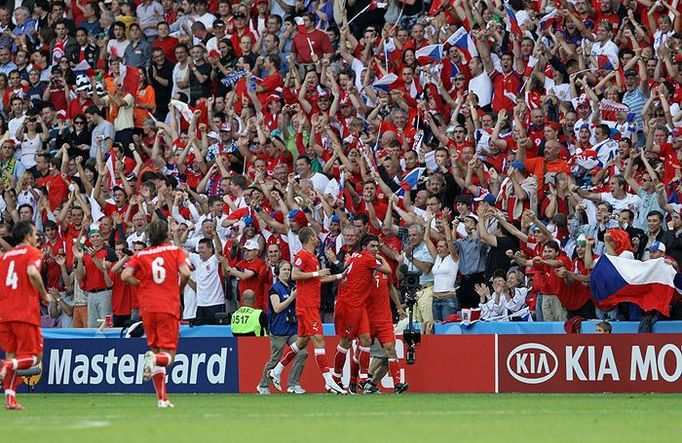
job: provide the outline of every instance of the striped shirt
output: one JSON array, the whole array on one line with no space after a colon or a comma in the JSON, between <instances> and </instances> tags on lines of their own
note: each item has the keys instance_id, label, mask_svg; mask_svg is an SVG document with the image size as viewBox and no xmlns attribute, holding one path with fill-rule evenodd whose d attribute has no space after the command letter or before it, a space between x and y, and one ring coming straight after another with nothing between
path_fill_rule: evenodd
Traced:
<instances>
[{"instance_id":1,"label":"striped shirt","mask_svg":"<svg viewBox=\"0 0 682 443\"><path fill-rule=\"evenodd\" d=\"M642 110L646 101L647 101L648 97L647 95L643 93L641 89L638 87L631 91L626 91L622 99L622 103L626 105L630 108L630 112L635 113L635 120L637 123L637 130L642 130L643 126L642 114Z\"/></svg>"}]
</instances>

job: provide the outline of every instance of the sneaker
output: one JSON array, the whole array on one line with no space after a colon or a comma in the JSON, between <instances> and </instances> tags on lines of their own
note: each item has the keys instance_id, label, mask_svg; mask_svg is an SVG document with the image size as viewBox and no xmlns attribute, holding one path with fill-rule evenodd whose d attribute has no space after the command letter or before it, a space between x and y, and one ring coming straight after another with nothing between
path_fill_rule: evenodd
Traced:
<instances>
[{"instance_id":1,"label":"sneaker","mask_svg":"<svg viewBox=\"0 0 682 443\"><path fill-rule=\"evenodd\" d=\"M26 407L25 407L21 405L16 401L16 397L12 395L6 395L5 409L10 410L26 410Z\"/></svg>"},{"instance_id":2,"label":"sneaker","mask_svg":"<svg viewBox=\"0 0 682 443\"><path fill-rule=\"evenodd\" d=\"M289 393L298 394L304 394L307 392L299 385L292 385L287 388L287 392Z\"/></svg>"},{"instance_id":3,"label":"sneaker","mask_svg":"<svg viewBox=\"0 0 682 443\"><path fill-rule=\"evenodd\" d=\"M158 408L174 408L174 405L168 400L158 400Z\"/></svg>"},{"instance_id":4,"label":"sneaker","mask_svg":"<svg viewBox=\"0 0 682 443\"><path fill-rule=\"evenodd\" d=\"M332 380L330 380L326 382L325 386L325 390L330 393L336 394L343 395L347 394L347 391L346 391L335 382Z\"/></svg>"},{"instance_id":5,"label":"sneaker","mask_svg":"<svg viewBox=\"0 0 682 443\"><path fill-rule=\"evenodd\" d=\"M372 379L368 379L364 382L361 382L359 385L362 390L364 394L374 394L379 393L379 391Z\"/></svg>"},{"instance_id":6,"label":"sneaker","mask_svg":"<svg viewBox=\"0 0 682 443\"><path fill-rule=\"evenodd\" d=\"M271 393L268 387L257 386L257 390L258 394L263 395L270 395Z\"/></svg>"},{"instance_id":7,"label":"sneaker","mask_svg":"<svg viewBox=\"0 0 682 443\"><path fill-rule=\"evenodd\" d=\"M155 364L155 354L151 351L147 351L144 356L143 373L143 380L148 381L152 378L152 374Z\"/></svg>"},{"instance_id":8,"label":"sneaker","mask_svg":"<svg viewBox=\"0 0 682 443\"><path fill-rule=\"evenodd\" d=\"M276 390L281 392L282 391L280 375L276 374L274 370L270 370L269 372L268 370L268 376Z\"/></svg>"},{"instance_id":9,"label":"sneaker","mask_svg":"<svg viewBox=\"0 0 682 443\"><path fill-rule=\"evenodd\" d=\"M357 383L350 383L348 387L348 390L349 394L354 395L357 393L357 387L358 389Z\"/></svg>"},{"instance_id":10,"label":"sneaker","mask_svg":"<svg viewBox=\"0 0 682 443\"><path fill-rule=\"evenodd\" d=\"M409 386L408 383L399 383L395 385L395 393L397 394L401 394L407 391Z\"/></svg>"}]
</instances>

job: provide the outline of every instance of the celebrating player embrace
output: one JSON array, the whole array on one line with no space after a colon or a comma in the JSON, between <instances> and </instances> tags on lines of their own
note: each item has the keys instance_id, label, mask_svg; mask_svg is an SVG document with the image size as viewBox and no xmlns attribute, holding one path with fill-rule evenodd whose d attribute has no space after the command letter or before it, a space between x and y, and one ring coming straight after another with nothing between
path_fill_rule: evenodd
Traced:
<instances>
[{"instance_id":1,"label":"celebrating player embrace","mask_svg":"<svg viewBox=\"0 0 682 443\"><path fill-rule=\"evenodd\" d=\"M190 270L185 252L181 248L168 244L168 224L164 221L160 220L152 223L147 230L150 246L139 252L131 259L121 276L122 280L140 288L138 294L141 314L148 344L151 350L145 354L143 374L145 380L152 378L160 408L174 407L167 399L165 382L166 368L172 364L177 347L179 328L180 302L179 296L190 276Z\"/></svg>"},{"instance_id":2,"label":"celebrating player embrace","mask_svg":"<svg viewBox=\"0 0 682 443\"><path fill-rule=\"evenodd\" d=\"M18 245L0 257L0 331L0 347L6 353L0 369L0 379L4 387L6 409L17 410L26 409L16 401L16 390L23 379L17 374L18 370L27 369L39 363L42 357L43 341L40 326L40 302L47 304L51 301L50 295L46 292L40 272L42 259L42 253L35 247L37 238L34 226L28 222L19 222L14 226L13 235Z\"/></svg>"}]
</instances>

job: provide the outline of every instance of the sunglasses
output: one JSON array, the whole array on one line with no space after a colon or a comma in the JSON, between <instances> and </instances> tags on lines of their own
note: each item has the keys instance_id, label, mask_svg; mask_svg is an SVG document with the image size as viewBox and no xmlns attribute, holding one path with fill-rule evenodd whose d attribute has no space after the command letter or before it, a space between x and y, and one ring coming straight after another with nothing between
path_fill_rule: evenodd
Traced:
<instances>
[{"instance_id":1,"label":"sunglasses","mask_svg":"<svg viewBox=\"0 0 682 443\"><path fill-rule=\"evenodd\" d=\"M83 121L74 121L74 124L81 125L85 124L85 122Z\"/></svg>"}]
</instances>

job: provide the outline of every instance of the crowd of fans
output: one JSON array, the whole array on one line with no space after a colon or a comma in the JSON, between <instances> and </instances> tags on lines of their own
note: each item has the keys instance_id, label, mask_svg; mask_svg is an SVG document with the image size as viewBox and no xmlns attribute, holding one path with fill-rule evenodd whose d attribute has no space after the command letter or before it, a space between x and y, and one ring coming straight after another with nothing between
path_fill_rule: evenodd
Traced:
<instances>
[{"instance_id":1,"label":"crowd of fans","mask_svg":"<svg viewBox=\"0 0 682 443\"><path fill-rule=\"evenodd\" d=\"M682 261L681 177L682 141L682 6L662 0L541 1L459 0L390 0L384 4L362 0L182 0L106 1L18 0L0 8L0 207L2 248L9 248L12 223L31 219L43 234L45 282L56 300L45 312L45 326L94 327L111 313L116 326L138 316L135 290L119 278L132 253L146 247L145 227L156 218L169 220L173 241L188 250L194 273L183 298L183 319L212 324L220 313L237 310L244 291L254 291L255 307L267 310L275 270L302 248L296 232L309 225L320 235L319 260L337 274L365 232L381 236L381 252L393 266L392 289L398 290L406 273L420 272L415 315L424 324L455 319L460 309L481 307L483 319L505 321L533 315L536 320L555 321L571 318L638 319L642 312L630 304L606 312L595 308L587 281L595 260L605 249L604 234L613 227L628 232L632 259L664 258L677 269ZM332 320L336 285L323 285L322 309L325 321ZM396 306L396 318L404 316L403 306Z\"/></svg>"}]
</instances>

